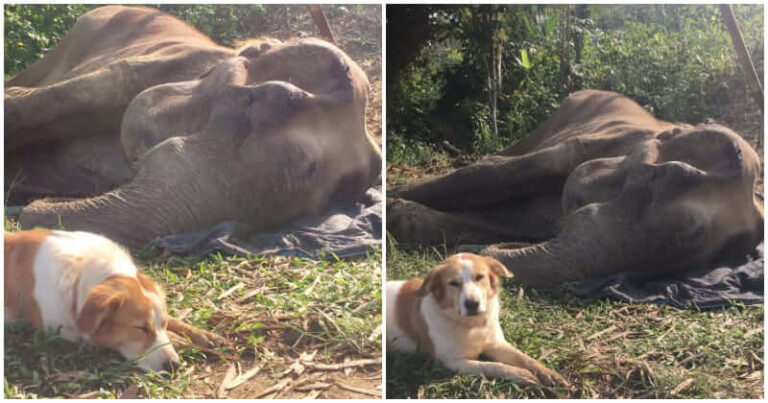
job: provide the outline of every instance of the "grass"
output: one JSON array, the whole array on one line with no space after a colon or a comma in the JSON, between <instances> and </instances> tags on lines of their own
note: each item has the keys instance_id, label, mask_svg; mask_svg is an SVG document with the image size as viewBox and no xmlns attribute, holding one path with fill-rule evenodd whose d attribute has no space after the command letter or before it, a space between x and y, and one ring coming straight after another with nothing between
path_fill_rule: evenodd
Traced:
<instances>
[{"instance_id":1,"label":"grass","mask_svg":"<svg viewBox=\"0 0 768 403\"><path fill-rule=\"evenodd\" d=\"M243 258L214 255L203 258L165 257L157 250L140 250L133 253L141 270L165 288L170 315L198 327L212 331L229 340L234 347L222 347L213 352L190 347L178 349L184 363L182 368L169 377L139 371L114 352L84 344L75 344L65 341L54 331L37 331L22 322L5 324L5 357L4 398L75 397L120 397L169 398L256 397L276 385L282 386L265 397L301 397L310 394L321 397L364 398L374 396L350 391L346 386L372 392L380 385L381 324L381 255L378 251L360 260L311 261L286 257ZM262 367L258 375L232 390L225 391L220 388L222 382L258 366ZM363 359L374 363L349 369L318 370L316 364L331 364ZM14 223L5 221L6 230L16 228Z\"/></svg>"},{"instance_id":2,"label":"grass","mask_svg":"<svg viewBox=\"0 0 768 403\"><path fill-rule=\"evenodd\" d=\"M391 353L387 355L387 398L698 398L763 398L763 305L737 306L707 311L682 310L661 306L635 304L606 300L582 300L558 291L545 291L519 286L512 281L507 283L502 297L501 324L507 340L529 355L566 377L574 386L570 389L562 388L520 387L508 381L488 379L481 376L458 376L426 356ZM427 270L453 252L442 248L405 249L390 238L387 251L387 278L395 280L423 277Z\"/></svg>"}]
</instances>

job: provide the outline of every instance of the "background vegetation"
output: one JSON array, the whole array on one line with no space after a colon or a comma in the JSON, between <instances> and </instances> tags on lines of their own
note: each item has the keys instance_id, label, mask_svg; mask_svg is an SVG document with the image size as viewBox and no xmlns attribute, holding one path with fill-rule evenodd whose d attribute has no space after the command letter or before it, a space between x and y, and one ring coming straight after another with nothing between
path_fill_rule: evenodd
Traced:
<instances>
[{"instance_id":1,"label":"background vegetation","mask_svg":"<svg viewBox=\"0 0 768 403\"><path fill-rule=\"evenodd\" d=\"M308 16L307 7L278 5L177 5L148 5L177 16L207 35L220 44L227 46L236 46L238 41L268 35L283 39L291 36L315 34L315 28ZM5 75L11 76L23 70L26 66L40 58L59 41L81 15L98 6L94 5L5 5ZM334 31L344 30L350 19L365 17L371 6L351 5L334 5L323 7ZM371 35L366 29L357 33L354 44L342 34L338 39L342 48L350 52L345 45L349 42L352 48L351 56L359 47L372 52L380 53L380 30ZM362 21L369 26L373 21ZM381 10L376 5L376 12Z\"/></svg>"},{"instance_id":2,"label":"background vegetation","mask_svg":"<svg viewBox=\"0 0 768 403\"><path fill-rule=\"evenodd\" d=\"M621 6L587 5L541 6L533 5L495 6L464 7L446 6L406 6L388 7L387 35L389 44L398 48L388 50L388 163L395 165L421 162L435 151L441 151L439 144L445 140L464 150L479 153L492 152L524 136L545 119L564 97L576 90L590 88L617 91L634 99L659 118L671 121L697 123L708 117L725 122L751 120L741 131L755 130L760 121L759 108L751 99L729 35L716 5L665 5ZM741 5L733 7L748 49L761 77L763 73L763 5Z\"/></svg>"}]
</instances>

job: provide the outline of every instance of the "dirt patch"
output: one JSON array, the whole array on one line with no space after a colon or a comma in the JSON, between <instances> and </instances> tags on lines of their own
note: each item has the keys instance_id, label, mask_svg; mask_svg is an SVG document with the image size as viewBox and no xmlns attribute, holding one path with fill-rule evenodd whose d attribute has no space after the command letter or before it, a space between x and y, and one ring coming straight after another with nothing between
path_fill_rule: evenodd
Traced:
<instances>
[{"instance_id":1,"label":"dirt patch","mask_svg":"<svg viewBox=\"0 0 768 403\"><path fill-rule=\"evenodd\" d=\"M207 365L196 364L192 369L192 382L183 394L185 398L329 398L360 399L381 397L382 372L380 351L363 356L346 350L343 344L327 348L311 336L325 326L321 317L310 315L304 318L276 315L271 319L266 317L258 322L263 326L256 332L244 332L225 335L236 345L245 345L248 337L263 337L263 341L251 350L242 351L237 358L210 361Z\"/></svg>"}]
</instances>

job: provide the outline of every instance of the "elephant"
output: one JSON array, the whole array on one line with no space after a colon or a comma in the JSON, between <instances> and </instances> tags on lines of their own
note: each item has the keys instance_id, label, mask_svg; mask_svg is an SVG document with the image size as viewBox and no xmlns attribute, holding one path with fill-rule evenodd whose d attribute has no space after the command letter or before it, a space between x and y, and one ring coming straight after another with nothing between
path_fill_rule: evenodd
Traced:
<instances>
[{"instance_id":1,"label":"elephant","mask_svg":"<svg viewBox=\"0 0 768 403\"><path fill-rule=\"evenodd\" d=\"M557 287L573 281L606 277L614 273L631 272L645 278L669 275L722 262L744 261L763 239L763 206L755 191L762 164L753 148L732 130L716 124L686 125L660 121L635 102L615 92L584 90L569 95L552 115L527 137L493 155L440 177L391 188L387 196L387 229L400 243L460 245L458 250L475 252L498 259L514 274L519 283L535 287Z\"/></svg>"},{"instance_id":2,"label":"elephant","mask_svg":"<svg viewBox=\"0 0 768 403\"><path fill-rule=\"evenodd\" d=\"M283 42L268 37L249 41L238 50L220 46L191 26L154 8L108 6L97 8L83 15L55 48L31 66L6 82L5 99L5 179L8 204L25 204L18 219L21 227L53 227L96 232L128 246L142 246L155 237L206 228L222 221L235 220L249 224L254 231L269 230L300 218L319 215L335 207L354 203L380 181L382 155L377 143L368 133L364 122L369 82L361 68L336 46L315 38L293 39Z\"/></svg>"}]
</instances>

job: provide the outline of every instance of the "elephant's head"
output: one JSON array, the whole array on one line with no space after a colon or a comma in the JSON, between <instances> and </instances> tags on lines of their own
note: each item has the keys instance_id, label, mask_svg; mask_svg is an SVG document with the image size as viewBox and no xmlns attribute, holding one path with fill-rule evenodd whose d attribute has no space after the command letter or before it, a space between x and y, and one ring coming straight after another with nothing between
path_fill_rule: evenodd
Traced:
<instances>
[{"instance_id":1,"label":"elephant's head","mask_svg":"<svg viewBox=\"0 0 768 403\"><path fill-rule=\"evenodd\" d=\"M140 93L127 108L123 118L121 140L126 154L137 172L132 182L114 191L89 199L58 203L39 201L25 207L20 218L23 227L61 224L68 229L92 230L133 245L145 243L156 236L202 228L227 219L236 219L253 224L256 229L269 228L302 216L317 214L335 202L348 203L359 197L378 180L381 158L379 149L366 132L365 115L368 82L362 70L339 49L321 40L304 39L283 43L270 42L244 48L238 56L224 60L197 80L155 86Z\"/></svg>"}]
</instances>

